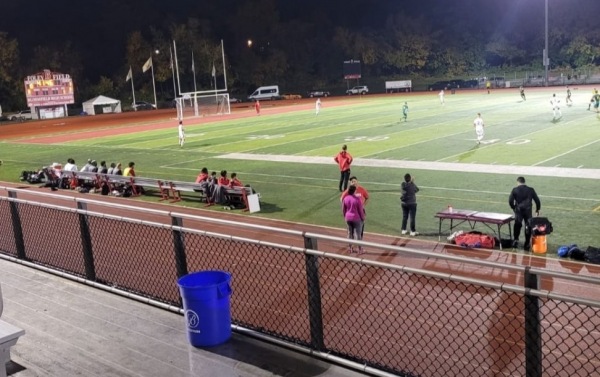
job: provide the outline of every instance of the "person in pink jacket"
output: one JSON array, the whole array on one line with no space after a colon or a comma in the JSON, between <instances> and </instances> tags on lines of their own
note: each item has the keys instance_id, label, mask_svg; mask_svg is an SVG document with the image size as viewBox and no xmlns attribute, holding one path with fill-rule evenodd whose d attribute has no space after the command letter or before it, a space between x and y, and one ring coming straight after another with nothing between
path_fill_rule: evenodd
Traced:
<instances>
[{"instance_id":1,"label":"person in pink jacket","mask_svg":"<svg viewBox=\"0 0 600 377\"><path fill-rule=\"evenodd\" d=\"M352 156L347 151L347 146L343 144L342 150L334 157L334 161L339 164L340 174L339 192L343 192L348 188L348 184L351 170L350 169L350 165L352 164L353 160Z\"/></svg>"},{"instance_id":2,"label":"person in pink jacket","mask_svg":"<svg viewBox=\"0 0 600 377\"><path fill-rule=\"evenodd\" d=\"M342 202L342 212L348 228L348 238L353 239L362 240L362 229L365 218L365 211L361 199L355 195L356 190L356 186L350 186L348 189L348 195L345 196ZM348 248L350 253L355 252L351 243ZM363 253L363 249L359 246L357 251L359 253Z\"/></svg>"}]
</instances>

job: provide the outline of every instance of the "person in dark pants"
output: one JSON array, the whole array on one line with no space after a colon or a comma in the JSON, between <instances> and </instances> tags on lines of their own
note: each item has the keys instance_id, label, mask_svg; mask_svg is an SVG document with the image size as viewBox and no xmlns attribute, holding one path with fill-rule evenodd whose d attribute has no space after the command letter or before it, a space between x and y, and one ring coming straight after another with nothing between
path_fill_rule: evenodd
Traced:
<instances>
[{"instance_id":1,"label":"person in dark pants","mask_svg":"<svg viewBox=\"0 0 600 377\"><path fill-rule=\"evenodd\" d=\"M353 161L352 156L347 151L347 145L344 144L341 151L334 157L334 161L339 165L340 172L340 176L339 191L342 192L347 190L351 171L350 167Z\"/></svg>"},{"instance_id":2,"label":"person in dark pants","mask_svg":"<svg viewBox=\"0 0 600 377\"><path fill-rule=\"evenodd\" d=\"M517 177L517 186L513 188L509 196L509 205L515 214L513 247L518 249L519 242L519 238L524 221L525 225L525 233L524 250L529 252L530 246L531 231L529 228L528 223L532 216L532 202L535 202L536 208L536 216L539 216L539 212L541 208L541 202L536 192L533 188L526 185L524 177Z\"/></svg>"},{"instance_id":3,"label":"person in dark pants","mask_svg":"<svg viewBox=\"0 0 600 377\"><path fill-rule=\"evenodd\" d=\"M408 172L404 177L404 181L401 185L401 205L403 213L401 232L404 236L407 232L407 223L410 216L410 236L416 236L419 234L416 230L416 215L417 207L416 194L419 190L418 186L414 183L414 179Z\"/></svg>"}]
</instances>

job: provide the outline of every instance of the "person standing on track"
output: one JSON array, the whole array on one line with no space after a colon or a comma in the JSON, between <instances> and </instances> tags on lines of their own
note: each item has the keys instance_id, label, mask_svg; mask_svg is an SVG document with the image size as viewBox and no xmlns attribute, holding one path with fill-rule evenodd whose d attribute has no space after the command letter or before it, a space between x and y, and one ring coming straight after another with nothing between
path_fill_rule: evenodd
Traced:
<instances>
[{"instance_id":1,"label":"person standing on track","mask_svg":"<svg viewBox=\"0 0 600 377\"><path fill-rule=\"evenodd\" d=\"M404 181L401 185L401 205L403 214L401 230L401 234L403 235L407 234L407 224L410 216L410 236L416 236L420 234L416 230L416 217L417 205L416 194L419 190L418 186L414 182L414 177L407 173L404 177Z\"/></svg>"},{"instance_id":2,"label":"person standing on track","mask_svg":"<svg viewBox=\"0 0 600 377\"><path fill-rule=\"evenodd\" d=\"M354 186L356 187L355 194L361 201L363 205L363 209L365 212L365 218L366 216L366 205L369 198L369 194L367 190L362 186L358 182L357 177L353 176L349 180L350 186L348 187ZM344 198L348 195L349 189L344 191L341 195L340 201L343 203ZM363 219L363 224L361 230L361 239L363 239L365 224Z\"/></svg>"},{"instance_id":3,"label":"person standing on track","mask_svg":"<svg viewBox=\"0 0 600 377\"><path fill-rule=\"evenodd\" d=\"M524 177L517 177L517 186L512 189L508 199L509 205L515 214L513 247L518 249L519 242L519 238L523 224L525 224L525 233L524 250L529 251L530 246L531 230L528 225L529 221L532 217L532 201L535 202L536 208L536 216L539 216L539 212L541 208L541 202L536 192L533 188L526 185Z\"/></svg>"},{"instance_id":4,"label":"person standing on track","mask_svg":"<svg viewBox=\"0 0 600 377\"><path fill-rule=\"evenodd\" d=\"M178 125L179 143L180 147L184 147L183 146L185 142L185 133L183 125L182 120L180 120Z\"/></svg>"},{"instance_id":5,"label":"person standing on track","mask_svg":"<svg viewBox=\"0 0 600 377\"><path fill-rule=\"evenodd\" d=\"M340 170L340 174L339 191L342 192L348 188L348 184L351 170L350 169L351 163L352 165L353 160L352 156L347 151L347 145L344 144L341 151L334 157L334 161L338 164Z\"/></svg>"},{"instance_id":6,"label":"person standing on track","mask_svg":"<svg viewBox=\"0 0 600 377\"><path fill-rule=\"evenodd\" d=\"M255 110L257 115L260 115L261 106L259 100L256 100L255 105L254 104Z\"/></svg>"},{"instance_id":7,"label":"person standing on track","mask_svg":"<svg viewBox=\"0 0 600 377\"><path fill-rule=\"evenodd\" d=\"M362 227L364 222L365 216L364 208L361 199L356 196L356 186L349 186L348 193L344 198L342 202L342 212L347 225L348 237L350 239L362 240ZM353 245L349 243L349 253L354 252ZM363 249L359 245L358 249L358 253L363 253Z\"/></svg>"},{"instance_id":8,"label":"person standing on track","mask_svg":"<svg viewBox=\"0 0 600 377\"><path fill-rule=\"evenodd\" d=\"M477 144L480 144L484 136L484 122L482 118L480 113L477 113L477 116L474 121L474 125L476 133L477 139Z\"/></svg>"}]
</instances>

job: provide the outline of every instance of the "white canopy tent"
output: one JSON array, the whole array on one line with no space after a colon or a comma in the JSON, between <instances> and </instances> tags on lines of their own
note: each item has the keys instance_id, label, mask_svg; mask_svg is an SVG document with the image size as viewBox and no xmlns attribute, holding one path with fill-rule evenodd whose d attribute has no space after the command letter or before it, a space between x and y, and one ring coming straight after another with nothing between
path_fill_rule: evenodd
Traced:
<instances>
[{"instance_id":1,"label":"white canopy tent","mask_svg":"<svg viewBox=\"0 0 600 377\"><path fill-rule=\"evenodd\" d=\"M122 113L121 105L121 101L100 95L83 103L83 111L89 115L93 115L107 113Z\"/></svg>"}]
</instances>

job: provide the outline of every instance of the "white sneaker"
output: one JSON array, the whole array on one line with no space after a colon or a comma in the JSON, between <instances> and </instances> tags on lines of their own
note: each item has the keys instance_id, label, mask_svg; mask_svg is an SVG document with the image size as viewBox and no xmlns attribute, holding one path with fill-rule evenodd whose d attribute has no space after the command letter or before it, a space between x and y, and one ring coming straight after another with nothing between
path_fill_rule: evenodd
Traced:
<instances>
[{"instance_id":1,"label":"white sneaker","mask_svg":"<svg viewBox=\"0 0 600 377\"><path fill-rule=\"evenodd\" d=\"M402 235L406 235L407 234L407 230L402 230L401 233Z\"/></svg>"},{"instance_id":2,"label":"white sneaker","mask_svg":"<svg viewBox=\"0 0 600 377\"><path fill-rule=\"evenodd\" d=\"M410 232L410 236L418 236L419 234L419 233L415 231L416 232Z\"/></svg>"}]
</instances>

